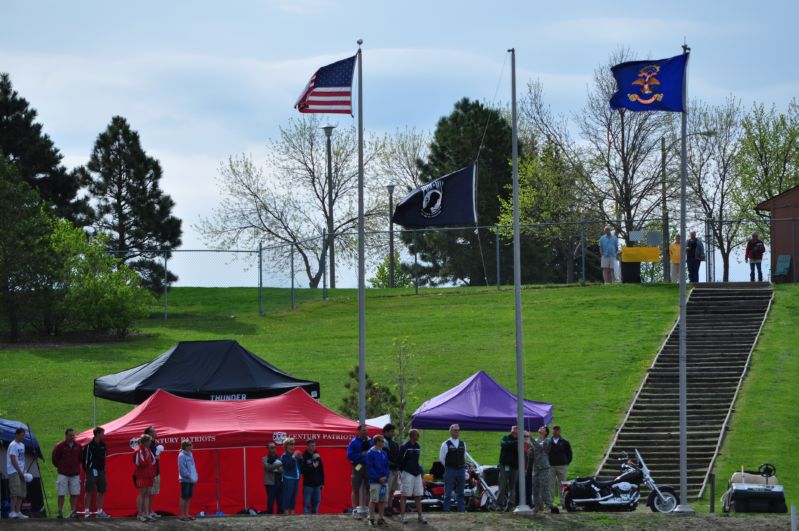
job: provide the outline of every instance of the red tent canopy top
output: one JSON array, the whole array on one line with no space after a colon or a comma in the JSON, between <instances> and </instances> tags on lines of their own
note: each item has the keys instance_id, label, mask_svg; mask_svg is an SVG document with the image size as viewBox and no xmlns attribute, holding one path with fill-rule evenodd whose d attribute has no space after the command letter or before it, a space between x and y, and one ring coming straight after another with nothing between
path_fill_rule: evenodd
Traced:
<instances>
[{"instance_id":1,"label":"red tent canopy top","mask_svg":"<svg viewBox=\"0 0 799 531\"><path fill-rule=\"evenodd\" d=\"M358 423L327 408L312 398L302 388L296 388L284 394L268 398L240 401L211 401L182 398L160 389L149 398L122 417L103 425L109 455L131 452L131 442L141 435L148 426L153 426L157 431L159 443L167 450L179 450L182 438L190 438L195 450L244 447L263 447L267 441L281 442L288 437L296 438L298 445L313 438L317 443L317 447L346 447L356 432ZM80 443L86 443L93 437L91 429L77 436ZM370 428L370 434L377 433L378 429Z\"/></svg>"}]
</instances>

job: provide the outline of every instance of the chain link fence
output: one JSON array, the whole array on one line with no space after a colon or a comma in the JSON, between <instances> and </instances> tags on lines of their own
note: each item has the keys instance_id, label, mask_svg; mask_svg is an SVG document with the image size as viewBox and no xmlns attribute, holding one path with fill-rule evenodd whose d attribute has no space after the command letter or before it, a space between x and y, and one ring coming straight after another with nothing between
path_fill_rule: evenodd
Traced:
<instances>
[{"instance_id":1,"label":"chain link fence","mask_svg":"<svg viewBox=\"0 0 799 531\"><path fill-rule=\"evenodd\" d=\"M149 250L133 260L145 260L151 264L143 273L152 289L160 294L165 320L175 302L170 302L170 287L253 289L252 308L263 315L269 311L292 309L303 302L352 295L357 286L357 233L338 233L332 239L322 232L318 237L249 249L207 249ZM366 234L366 287L389 287L410 293L437 287L480 286L502 289L513 284L511 226L487 226L405 230L385 231L371 231ZM602 282L598 244L606 222L593 220L521 225L522 283L527 284L560 284ZM706 258L699 278L708 282L723 282L726 262L728 281L748 281L750 270L744 259L746 240L756 231L767 247L762 264L764 281L772 281L777 264L772 264L772 257L788 255L780 259L783 267L787 259L789 270L781 272L779 280L797 281L795 267L799 219L776 219L769 222L693 220L687 230L695 230L706 244ZM627 281L653 283L668 280L668 245L677 233L677 227L666 227L659 217L634 223L640 230L621 233L620 246L660 247L660 260L650 263L617 263L617 277ZM726 238L724 247L718 245L718 233ZM773 234L778 236L773 250L771 243ZM393 247L394 264L389 258Z\"/></svg>"}]
</instances>

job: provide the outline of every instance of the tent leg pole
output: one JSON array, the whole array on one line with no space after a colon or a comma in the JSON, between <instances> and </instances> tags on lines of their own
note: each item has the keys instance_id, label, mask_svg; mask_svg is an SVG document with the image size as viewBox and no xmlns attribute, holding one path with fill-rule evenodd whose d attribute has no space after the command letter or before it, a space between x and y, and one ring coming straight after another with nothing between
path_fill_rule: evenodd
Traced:
<instances>
[{"instance_id":1,"label":"tent leg pole","mask_svg":"<svg viewBox=\"0 0 799 531\"><path fill-rule=\"evenodd\" d=\"M221 500L220 479L220 471L219 454L219 450L216 450L216 484L217 506L217 515L221 510Z\"/></svg>"},{"instance_id":2,"label":"tent leg pole","mask_svg":"<svg viewBox=\"0 0 799 531\"><path fill-rule=\"evenodd\" d=\"M93 399L93 418L92 425L96 427L97 425L96 417L97 409L97 403L96 396L94 396Z\"/></svg>"},{"instance_id":3,"label":"tent leg pole","mask_svg":"<svg viewBox=\"0 0 799 531\"><path fill-rule=\"evenodd\" d=\"M246 511L248 509L247 496L247 469L246 446L243 450L243 465L244 497L244 505L243 509Z\"/></svg>"}]
</instances>

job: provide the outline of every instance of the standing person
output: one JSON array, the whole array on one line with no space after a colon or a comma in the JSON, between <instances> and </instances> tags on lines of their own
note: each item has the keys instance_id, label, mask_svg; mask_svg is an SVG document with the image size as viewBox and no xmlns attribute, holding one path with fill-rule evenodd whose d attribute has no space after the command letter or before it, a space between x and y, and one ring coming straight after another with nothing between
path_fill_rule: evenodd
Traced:
<instances>
[{"instance_id":1,"label":"standing person","mask_svg":"<svg viewBox=\"0 0 799 531\"><path fill-rule=\"evenodd\" d=\"M157 443L157 430L152 426L150 426L143 432L150 437L150 448L155 464L153 482L148 494L149 498L148 506L151 511L149 515L150 519L157 519L162 517L153 510L153 498L160 493L160 467L159 460L160 454L163 450L163 446Z\"/></svg>"},{"instance_id":2,"label":"standing person","mask_svg":"<svg viewBox=\"0 0 799 531\"><path fill-rule=\"evenodd\" d=\"M423 469L420 463L420 454L421 450L418 441L420 436L419 431L412 428L409 432L409 440L400 447L399 454L400 454L398 467L399 471L400 489L400 505L401 523L405 524L407 521L405 514L406 506L406 498L411 496L414 498L418 517L418 522L423 525L428 523L422 514L422 510L421 497L423 493Z\"/></svg>"},{"instance_id":3,"label":"standing person","mask_svg":"<svg viewBox=\"0 0 799 531\"><path fill-rule=\"evenodd\" d=\"M292 438L288 438L283 442L284 452L281 458L283 473L282 496L282 505L285 514L295 514L295 509L300 476L302 454L299 450L295 450L295 440Z\"/></svg>"},{"instance_id":4,"label":"standing person","mask_svg":"<svg viewBox=\"0 0 799 531\"><path fill-rule=\"evenodd\" d=\"M180 488L181 493L180 498L180 512L179 519L183 521L188 521L196 519L190 513L190 500L193 495L194 486L198 480L198 475L194 458L192 454L192 442L188 439L183 439L181 443L181 451L178 457L178 465Z\"/></svg>"},{"instance_id":5,"label":"standing person","mask_svg":"<svg viewBox=\"0 0 799 531\"><path fill-rule=\"evenodd\" d=\"M80 473L82 458L82 446L75 439L75 433L73 428L66 428L65 433L65 439L56 444L52 451L51 458L53 464L57 470L56 488L57 492L57 503L58 509L57 518L63 518L63 507L66 495L70 496L70 511L69 518L78 518L77 502L80 491Z\"/></svg>"},{"instance_id":6,"label":"standing person","mask_svg":"<svg viewBox=\"0 0 799 531\"><path fill-rule=\"evenodd\" d=\"M552 503L550 484L550 471L549 454L551 446L551 440L547 438L549 434L549 428L545 426L541 426L538 431L540 437L530 442L532 472L534 513L542 512L545 507L549 507L552 513L557 513L560 511Z\"/></svg>"},{"instance_id":7,"label":"standing person","mask_svg":"<svg viewBox=\"0 0 799 531\"><path fill-rule=\"evenodd\" d=\"M504 435L500 442L499 471L499 489L497 503L497 509L507 511L516 505L516 487L518 483L518 430L517 426L512 426L509 434Z\"/></svg>"},{"instance_id":8,"label":"standing person","mask_svg":"<svg viewBox=\"0 0 799 531\"><path fill-rule=\"evenodd\" d=\"M615 264L618 253L618 237L612 233L610 225L604 226L604 235L600 237L599 242L603 279L605 284L612 284L615 279Z\"/></svg>"},{"instance_id":9,"label":"standing person","mask_svg":"<svg viewBox=\"0 0 799 531\"><path fill-rule=\"evenodd\" d=\"M304 514L317 514L319 506L321 502L321 492L324 485L324 467L320 456L316 449L314 440L308 440L304 454L303 452L301 470L303 478L303 502Z\"/></svg>"},{"instance_id":10,"label":"standing person","mask_svg":"<svg viewBox=\"0 0 799 531\"><path fill-rule=\"evenodd\" d=\"M392 423L388 423L383 427L384 445L384 449L387 453L389 464L389 479L387 485L388 495L390 499L397 489L399 454L399 444L394 440L394 436L396 428ZM393 511L389 504L385 509L385 513L388 517L393 515Z\"/></svg>"},{"instance_id":11,"label":"standing person","mask_svg":"<svg viewBox=\"0 0 799 531\"><path fill-rule=\"evenodd\" d=\"M366 464L369 487L369 519L370 525L375 526L375 514L378 515L377 525L382 526L386 525L384 518L385 505L388 498L388 490L387 486L390 473L388 455L384 450L384 445L385 441L383 435L376 435L374 439L374 444L367 453L366 460Z\"/></svg>"},{"instance_id":12,"label":"standing person","mask_svg":"<svg viewBox=\"0 0 799 531\"><path fill-rule=\"evenodd\" d=\"M152 438L148 434L143 434L137 441L138 444L133 456L135 468L134 476L135 484L138 490L137 501L137 516L138 520L144 522L156 519L152 516L150 490L154 481L156 469L156 462L155 457L151 449Z\"/></svg>"},{"instance_id":13,"label":"standing person","mask_svg":"<svg viewBox=\"0 0 799 531\"><path fill-rule=\"evenodd\" d=\"M263 457L262 461L264 470L264 481L267 497L267 505L266 514L273 514L273 508L275 514L282 514L283 510L282 503L282 462L276 452L276 444L270 441L267 446L268 451L267 455Z\"/></svg>"},{"instance_id":14,"label":"standing person","mask_svg":"<svg viewBox=\"0 0 799 531\"><path fill-rule=\"evenodd\" d=\"M670 272L671 283L679 283L680 280L682 260L681 238L679 234L675 236L675 242L669 245Z\"/></svg>"},{"instance_id":15,"label":"standing person","mask_svg":"<svg viewBox=\"0 0 799 531\"><path fill-rule=\"evenodd\" d=\"M690 231L689 238L686 243L686 261L688 272L689 281L693 283L699 283L699 270L701 262L705 260L705 252L704 245L701 239L697 237L695 231Z\"/></svg>"},{"instance_id":16,"label":"standing person","mask_svg":"<svg viewBox=\"0 0 799 531\"><path fill-rule=\"evenodd\" d=\"M353 517L358 518L363 516L359 514L358 509L363 503L367 503L368 489L368 479L366 467L366 454L373 444L373 440L368 437L367 427L364 423L357 427L357 435L349 444L347 450L347 457L352 466L351 480L352 488L352 499Z\"/></svg>"},{"instance_id":17,"label":"standing person","mask_svg":"<svg viewBox=\"0 0 799 531\"><path fill-rule=\"evenodd\" d=\"M447 513L450 509L452 492L454 492L457 504L457 508L458 512L464 512L465 508L465 504L464 500L466 444L459 439L460 428L458 424L454 424L449 427L450 438L443 442L440 448L439 461L445 466L445 498L443 502L443 511Z\"/></svg>"},{"instance_id":18,"label":"standing person","mask_svg":"<svg viewBox=\"0 0 799 531\"><path fill-rule=\"evenodd\" d=\"M759 283L763 281L762 268L761 270L762 259L766 249L764 242L760 240L757 232L754 232L747 244L745 254L745 261L749 263L750 267L750 281L755 282L755 269L757 269L758 279Z\"/></svg>"},{"instance_id":19,"label":"standing person","mask_svg":"<svg viewBox=\"0 0 799 531\"><path fill-rule=\"evenodd\" d=\"M83 448L82 463L85 475L85 482L84 486L85 494L85 517L89 518L91 514L90 509L92 496L96 492L97 499L95 516L99 518L109 518L110 516L104 511L103 506L104 495L107 489L107 481L105 467L105 463L107 450L104 440L104 429L100 427L95 427L93 431L93 439Z\"/></svg>"},{"instance_id":20,"label":"standing person","mask_svg":"<svg viewBox=\"0 0 799 531\"><path fill-rule=\"evenodd\" d=\"M560 487L563 481L567 481L567 476L568 466L571 462L573 457L570 443L565 439L561 437L561 427L556 425L552 429L552 436L549 454L550 474L550 478L552 493L551 499L553 503L556 496L560 499Z\"/></svg>"},{"instance_id":21,"label":"standing person","mask_svg":"<svg viewBox=\"0 0 799 531\"><path fill-rule=\"evenodd\" d=\"M9 485L11 504L9 515L9 519L28 519L29 517L21 512L21 507L24 500L27 495L25 472L25 447L23 442L25 435L25 429L20 427L15 430L15 435L14 439L7 448L7 458L6 467Z\"/></svg>"}]
</instances>

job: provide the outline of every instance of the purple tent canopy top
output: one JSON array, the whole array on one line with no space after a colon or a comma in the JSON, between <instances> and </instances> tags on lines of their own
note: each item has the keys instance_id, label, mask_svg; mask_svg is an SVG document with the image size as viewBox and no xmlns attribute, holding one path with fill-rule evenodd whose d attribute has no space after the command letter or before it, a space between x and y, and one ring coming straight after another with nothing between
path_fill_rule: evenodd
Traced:
<instances>
[{"instance_id":1,"label":"purple tent canopy top","mask_svg":"<svg viewBox=\"0 0 799 531\"><path fill-rule=\"evenodd\" d=\"M423 403L412 415L412 427L422 429L448 429L451 424L458 423L462 429L477 431L509 431L512 426L517 424L517 400L515 395L503 387L481 370L458 385ZM541 426L550 423L553 417L553 404L524 400L525 431L537 430Z\"/></svg>"}]
</instances>

